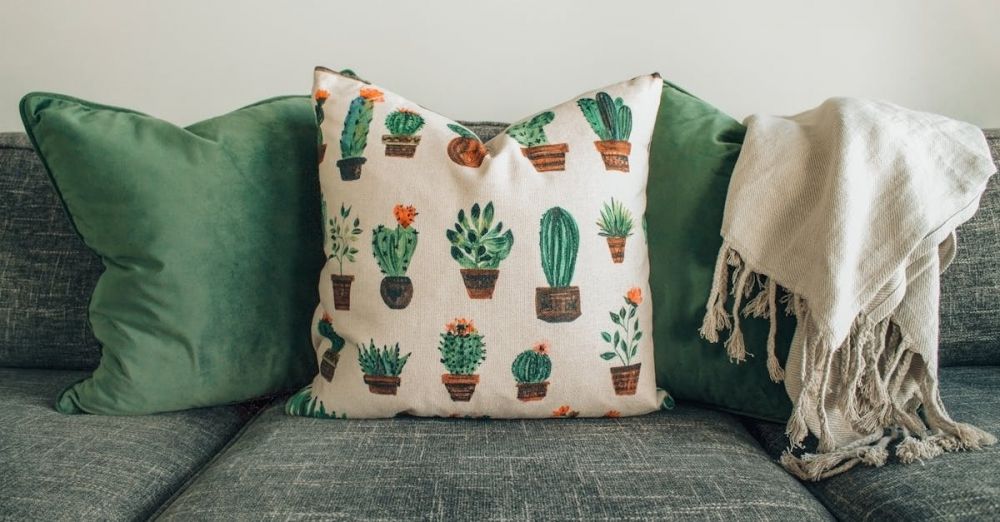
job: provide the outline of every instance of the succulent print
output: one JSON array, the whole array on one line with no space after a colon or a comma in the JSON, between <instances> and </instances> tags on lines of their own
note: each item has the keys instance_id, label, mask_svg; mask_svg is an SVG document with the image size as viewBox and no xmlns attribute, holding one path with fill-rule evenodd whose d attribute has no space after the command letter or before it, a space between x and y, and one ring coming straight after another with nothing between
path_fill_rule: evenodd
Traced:
<instances>
[{"instance_id":1,"label":"succulent print","mask_svg":"<svg viewBox=\"0 0 1000 522\"><path fill-rule=\"evenodd\" d=\"M341 177L345 182L360 179L362 165L367 161L363 156L367 143L367 138L374 111L374 104L384 101L383 93L374 87L362 87L359 91L359 96L353 99L350 104L346 115L340 139L341 158L337 163Z\"/></svg>"},{"instance_id":2,"label":"succulent print","mask_svg":"<svg viewBox=\"0 0 1000 522\"><path fill-rule=\"evenodd\" d=\"M515 238L509 229L504 231L502 221L493 226L494 207L492 202L488 202L482 209L478 203L473 204L467 216L465 209L459 210L454 228L446 231L446 236L451 244L450 254L460 265L460 271L470 299L488 299L492 298L499 272L498 266L510 253Z\"/></svg>"},{"instance_id":3,"label":"succulent print","mask_svg":"<svg viewBox=\"0 0 1000 522\"><path fill-rule=\"evenodd\" d=\"M512 125L506 129L505 133L519 143L522 147L522 153L532 164L537 172L561 171L565 170L565 156L569 149L567 143L550 144L543 127L552 122L556 115L551 111L547 111Z\"/></svg>"},{"instance_id":4,"label":"succulent print","mask_svg":"<svg viewBox=\"0 0 1000 522\"><path fill-rule=\"evenodd\" d=\"M420 136L415 134L424 126L425 120L421 115L410 109L401 108L392 112L386 117L385 124L390 133L382 136L382 141L385 146L385 156L392 157L413 158L420 141Z\"/></svg>"},{"instance_id":5,"label":"succulent print","mask_svg":"<svg viewBox=\"0 0 1000 522\"><path fill-rule=\"evenodd\" d=\"M411 354L400 356L400 350L398 342L392 349L387 345L379 349L372 339L368 346L358 344L359 353L358 357L359 365L364 375L363 380L368 386L371 393L381 395L395 395L401 383L400 376Z\"/></svg>"},{"instance_id":6,"label":"succulent print","mask_svg":"<svg viewBox=\"0 0 1000 522\"><path fill-rule=\"evenodd\" d=\"M579 230L575 220L569 212L560 207L554 207L546 211L540 222L540 242L541 264L549 287L537 287L536 292L536 317L547 322L571 322L581 315L581 308L579 287L570 286L574 274L579 248Z\"/></svg>"},{"instance_id":7,"label":"succulent print","mask_svg":"<svg viewBox=\"0 0 1000 522\"><path fill-rule=\"evenodd\" d=\"M442 381L452 400L459 402L469 402L479 381L479 375L475 373L478 368L486 359L486 352L483 337L478 331L472 321L464 318L457 318L446 325L445 330L440 336L439 350L441 354L441 362L445 367L448 373L442 375Z\"/></svg>"},{"instance_id":8,"label":"succulent print","mask_svg":"<svg viewBox=\"0 0 1000 522\"><path fill-rule=\"evenodd\" d=\"M396 204L393 210L397 225L394 229L380 225L374 230L372 242L373 254L380 269L384 276L380 288L381 297L390 309L401 309L406 307L412 298L413 292L412 280L405 275L417 247L418 232L412 226L418 213L414 207Z\"/></svg>"},{"instance_id":9,"label":"succulent print","mask_svg":"<svg viewBox=\"0 0 1000 522\"><path fill-rule=\"evenodd\" d=\"M619 264L623 262L627 237L631 235L634 228L634 223L631 212L620 202L613 198L604 204L601 211L601 217L597 224L600 236L605 237L609 247L613 263Z\"/></svg>"},{"instance_id":10,"label":"succulent print","mask_svg":"<svg viewBox=\"0 0 1000 522\"><path fill-rule=\"evenodd\" d=\"M613 99L607 92L598 92L594 98L583 98L577 101L578 105L591 127L600 139L594 143L604 162L606 170L614 170L624 172L629 172L629 156L631 149L631 144L628 140L632 129L632 113L621 97Z\"/></svg>"}]
</instances>

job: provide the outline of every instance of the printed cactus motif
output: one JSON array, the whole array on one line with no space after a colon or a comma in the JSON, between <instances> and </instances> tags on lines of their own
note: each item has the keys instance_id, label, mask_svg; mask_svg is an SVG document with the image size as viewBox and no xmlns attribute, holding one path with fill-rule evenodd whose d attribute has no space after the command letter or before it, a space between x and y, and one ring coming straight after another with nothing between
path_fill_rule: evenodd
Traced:
<instances>
[{"instance_id":1,"label":"printed cactus motif","mask_svg":"<svg viewBox=\"0 0 1000 522\"><path fill-rule=\"evenodd\" d=\"M454 229L447 230L446 236L452 244L451 255L463 268L496 269L499 265L510 253L514 239L511 230L504 231L502 221L493 226L495 210L492 201L482 207L477 203L473 204L467 216L464 208L458 212Z\"/></svg>"},{"instance_id":2,"label":"printed cactus motif","mask_svg":"<svg viewBox=\"0 0 1000 522\"><path fill-rule=\"evenodd\" d=\"M566 287L570 286L574 273L579 247L579 230L576 223L571 214L560 207L553 207L546 212L541 219L540 238L541 259L543 271L550 287Z\"/></svg>"},{"instance_id":3,"label":"printed cactus motif","mask_svg":"<svg viewBox=\"0 0 1000 522\"><path fill-rule=\"evenodd\" d=\"M318 333L330 341L331 345L323 354L320 364L320 375L329 382L333 379L339 360L341 352L346 343L344 339L335 332L332 323L332 318L325 312L317 326Z\"/></svg>"},{"instance_id":4,"label":"printed cactus motif","mask_svg":"<svg viewBox=\"0 0 1000 522\"><path fill-rule=\"evenodd\" d=\"M374 256L381 271L385 276L405 276L417 245L418 233L411 225L417 213L414 208L396 204L394 211L397 217L397 226L393 229L380 224L373 232L372 248Z\"/></svg>"},{"instance_id":5,"label":"printed cactus motif","mask_svg":"<svg viewBox=\"0 0 1000 522\"><path fill-rule=\"evenodd\" d=\"M516 382L521 384L532 383L541 383L545 381L550 377L552 365L548 352L548 345L544 343L540 343L532 349L526 350L522 352L517 356L512 364L512 373Z\"/></svg>"},{"instance_id":6,"label":"printed cactus motif","mask_svg":"<svg viewBox=\"0 0 1000 522\"><path fill-rule=\"evenodd\" d=\"M628 141L632 128L632 113L621 97L613 99L607 92L598 92L594 98L581 98L577 103L591 127L602 141Z\"/></svg>"},{"instance_id":7,"label":"printed cactus motif","mask_svg":"<svg viewBox=\"0 0 1000 522\"><path fill-rule=\"evenodd\" d=\"M373 116L375 103L385 101L382 92L374 88L368 87L362 87L359 96L353 99L349 106L342 131L340 145L343 159L354 158L362 156L367 145L367 137Z\"/></svg>"},{"instance_id":8,"label":"printed cactus motif","mask_svg":"<svg viewBox=\"0 0 1000 522\"><path fill-rule=\"evenodd\" d=\"M475 133L458 124L451 123L446 126L458 135L450 141L447 147L448 157L458 165L474 168L480 167L487 153L486 147Z\"/></svg>"},{"instance_id":9,"label":"printed cactus motif","mask_svg":"<svg viewBox=\"0 0 1000 522\"><path fill-rule=\"evenodd\" d=\"M320 399L312 394L312 384L306 386L287 401L285 410L288 415L330 419L347 419L347 413L337 415L334 411L327 412L325 406Z\"/></svg>"},{"instance_id":10,"label":"printed cactus motif","mask_svg":"<svg viewBox=\"0 0 1000 522\"><path fill-rule=\"evenodd\" d=\"M536 115L531 118L514 124L506 129L506 133L524 147L533 147L548 144L548 139L544 131L544 126L552 122L555 116L552 111L548 111Z\"/></svg>"},{"instance_id":11,"label":"printed cactus motif","mask_svg":"<svg viewBox=\"0 0 1000 522\"><path fill-rule=\"evenodd\" d=\"M439 349L442 357L441 362L449 373L456 375L473 375L486 358L485 345L483 341L483 337L476 329L472 321L462 318L457 318L446 326L446 331L441 334Z\"/></svg>"},{"instance_id":12,"label":"printed cactus motif","mask_svg":"<svg viewBox=\"0 0 1000 522\"><path fill-rule=\"evenodd\" d=\"M385 124L390 133L395 136L411 136L417 133L425 124L424 118L420 114L408 109L399 109L391 113L386 117Z\"/></svg>"},{"instance_id":13,"label":"printed cactus motif","mask_svg":"<svg viewBox=\"0 0 1000 522\"><path fill-rule=\"evenodd\" d=\"M641 368L641 363L632 363L638 356L639 343L643 336L637 314L638 307L643 301L642 293L639 287L630 288L623 298L625 304L619 310L609 312L610 319L617 327L614 333L604 331L600 334L603 341L611 345L611 350L601 353L600 357L606 361L617 359L622 365L610 368L613 387L617 395L635 395Z\"/></svg>"},{"instance_id":14,"label":"printed cactus motif","mask_svg":"<svg viewBox=\"0 0 1000 522\"><path fill-rule=\"evenodd\" d=\"M631 212L619 201L612 199L604 204L601 210L601 219L596 223L599 229L599 235L606 238L612 258L613 263L623 263L627 238L631 235L634 228L634 221Z\"/></svg>"},{"instance_id":15,"label":"printed cactus motif","mask_svg":"<svg viewBox=\"0 0 1000 522\"><path fill-rule=\"evenodd\" d=\"M401 356L398 342L390 349L389 345L384 346L380 349L376 346L373 340L371 340L368 346L361 344L358 345L359 352L358 357L359 365L362 371L366 375L379 376L400 376L411 353Z\"/></svg>"}]
</instances>

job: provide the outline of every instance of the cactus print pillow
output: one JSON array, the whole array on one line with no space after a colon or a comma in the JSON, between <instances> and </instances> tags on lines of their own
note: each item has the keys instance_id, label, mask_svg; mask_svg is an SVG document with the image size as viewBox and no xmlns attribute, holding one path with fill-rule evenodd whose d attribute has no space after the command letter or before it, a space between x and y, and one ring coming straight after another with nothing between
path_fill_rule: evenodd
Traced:
<instances>
[{"instance_id":1,"label":"cactus print pillow","mask_svg":"<svg viewBox=\"0 0 1000 522\"><path fill-rule=\"evenodd\" d=\"M319 371L313 382L288 401L287 411L296 415L335 418L373 418L399 415L514 418L636 415L656 410L662 402L655 385L646 239L643 230L649 145L663 84L658 75L650 75L589 92L514 124L486 144L464 126L384 89L321 67L315 71L313 96L320 129L319 150L326 263L319 282L320 304L311 324Z\"/></svg>"}]
</instances>

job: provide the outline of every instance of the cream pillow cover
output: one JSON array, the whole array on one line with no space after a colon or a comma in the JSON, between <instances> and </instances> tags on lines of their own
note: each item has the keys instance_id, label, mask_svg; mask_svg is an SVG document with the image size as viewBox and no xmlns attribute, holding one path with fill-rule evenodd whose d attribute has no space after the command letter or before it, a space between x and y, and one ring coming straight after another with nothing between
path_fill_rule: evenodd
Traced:
<instances>
[{"instance_id":1,"label":"cream pillow cover","mask_svg":"<svg viewBox=\"0 0 1000 522\"><path fill-rule=\"evenodd\" d=\"M518 418L633 415L657 410L661 399L655 386L647 249L643 229L649 144L663 86L659 75L648 75L590 92L514 124L486 144L465 127L386 90L325 68L315 69L313 95L321 133L319 174L323 198L326 264L319 281L320 303L313 320L313 339L320 371L311 384L288 401L288 413L313 417L372 418L409 414L420 416Z\"/></svg>"}]
</instances>

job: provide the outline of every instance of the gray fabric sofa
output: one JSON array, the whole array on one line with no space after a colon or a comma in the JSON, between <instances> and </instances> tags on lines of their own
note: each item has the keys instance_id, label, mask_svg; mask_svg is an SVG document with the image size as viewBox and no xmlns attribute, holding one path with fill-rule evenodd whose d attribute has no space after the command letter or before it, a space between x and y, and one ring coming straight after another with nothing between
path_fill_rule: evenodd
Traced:
<instances>
[{"instance_id":1,"label":"gray fabric sofa","mask_svg":"<svg viewBox=\"0 0 1000 522\"><path fill-rule=\"evenodd\" d=\"M802 484L784 472L774 460L784 447L782 426L688 405L638 418L575 420L571 422L519 421L469 421L401 418L377 421L328 421L285 416L281 397L244 404L141 417L62 416L51 406L58 391L96 367L101 351L87 324L87 301L103 265L74 234L28 140L22 134L0 134L0 520L264 519L505 520L657 520L666 519L773 520L993 519L1000 516L1000 449L946 455L922 464L857 470L818 484ZM954 416L1000 434L1000 180L994 178L976 217L960 229L959 257L943 278L942 327L943 399ZM987 132L995 157L1000 157L1000 131ZM470 124L484 137L502 128L495 124Z\"/></svg>"}]
</instances>

